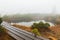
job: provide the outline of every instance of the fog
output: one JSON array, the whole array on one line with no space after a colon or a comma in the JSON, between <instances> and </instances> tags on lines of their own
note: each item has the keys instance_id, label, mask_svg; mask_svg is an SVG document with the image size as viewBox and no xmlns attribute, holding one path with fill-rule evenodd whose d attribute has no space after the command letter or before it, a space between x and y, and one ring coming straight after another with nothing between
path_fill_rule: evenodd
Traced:
<instances>
[{"instance_id":1,"label":"fog","mask_svg":"<svg viewBox=\"0 0 60 40\"><path fill-rule=\"evenodd\" d=\"M43 14L48 13L54 13L59 14L60 12L60 0L0 0L0 13L1 15L10 14L14 14L18 13L22 14L31 13L45 13Z\"/></svg>"}]
</instances>

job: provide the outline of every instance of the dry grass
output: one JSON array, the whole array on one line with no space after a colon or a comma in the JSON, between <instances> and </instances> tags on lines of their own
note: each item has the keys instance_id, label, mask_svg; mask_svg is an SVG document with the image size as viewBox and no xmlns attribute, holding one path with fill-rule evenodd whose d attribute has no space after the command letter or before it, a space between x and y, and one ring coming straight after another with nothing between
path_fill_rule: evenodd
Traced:
<instances>
[{"instance_id":1,"label":"dry grass","mask_svg":"<svg viewBox=\"0 0 60 40\"><path fill-rule=\"evenodd\" d=\"M14 24L12 25L18 28L25 30L29 32L31 32L32 28L31 30L31 27L27 27L22 25Z\"/></svg>"},{"instance_id":2,"label":"dry grass","mask_svg":"<svg viewBox=\"0 0 60 40\"><path fill-rule=\"evenodd\" d=\"M54 36L58 38L59 40L60 38L60 25L56 25L56 26L50 28L53 32L54 30Z\"/></svg>"},{"instance_id":3,"label":"dry grass","mask_svg":"<svg viewBox=\"0 0 60 40\"><path fill-rule=\"evenodd\" d=\"M57 40L57 38L55 37L55 35L53 35L50 33L49 32L44 32L43 34L41 34L41 36L45 37L45 38L49 38L50 37L50 38L53 38L54 40ZM31 27L27 27L22 25L18 25L18 24L13 24L13 26L31 32L32 29L31 29ZM52 27L51 30L53 29L55 31L56 30L57 31L58 28L57 29L54 28L54 29ZM54 29L55 29L55 30Z\"/></svg>"}]
</instances>

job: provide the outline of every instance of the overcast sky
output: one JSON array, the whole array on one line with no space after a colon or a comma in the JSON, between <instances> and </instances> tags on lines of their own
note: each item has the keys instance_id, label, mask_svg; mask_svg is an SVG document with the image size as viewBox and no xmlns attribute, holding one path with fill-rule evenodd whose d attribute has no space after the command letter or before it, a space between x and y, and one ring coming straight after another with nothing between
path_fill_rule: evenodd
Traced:
<instances>
[{"instance_id":1,"label":"overcast sky","mask_svg":"<svg viewBox=\"0 0 60 40\"><path fill-rule=\"evenodd\" d=\"M60 13L60 0L0 0L0 14L4 14L2 15L6 14L10 14L14 13L12 14L21 13L21 14L24 13L52 13L54 8L56 13Z\"/></svg>"}]
</instances>

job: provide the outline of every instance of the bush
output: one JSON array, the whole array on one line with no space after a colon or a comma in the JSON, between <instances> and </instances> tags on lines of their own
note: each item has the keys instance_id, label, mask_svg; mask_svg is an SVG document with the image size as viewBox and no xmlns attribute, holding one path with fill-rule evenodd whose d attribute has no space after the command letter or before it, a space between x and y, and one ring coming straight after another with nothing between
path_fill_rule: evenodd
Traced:
<instances>
[{"instance_id":1,"label":"bush","mask_svg":"<svg viewBox=\"0 0 60 40\"><path fill-rule=\"evenodd\" d=\"M41 22L37 23L33 23L32 28L32 29L37 28L37 29L42 28L46 29L47 28L50 26L49 23L46 23Z\"/></svg>"},{"instance_id":2,"label":"bush","mask_svg":"<svg viewBox=\"0 0 60 40\"><path fill-rule=\"evenodd\" d=\"M40 34L37 28L34 28L32 31L34 34L40 36Z\"/></svg>"},{"instance_id":3,"label":"bush","mask_svg":"<svg viewBox=\"0 0 60 40\"><path fill-rule=\"evenodd\" d=\"M2 18L0 18L0 25L2 22Z\"/></svg>"},{"instance_id":4,"label":"bush","mask_svg":"<svg viewBox=\"0 0 60 40\"><path fill-rule=\"evenodd\" d=\"M0 27L0 35L3 34L7 33L6 32L6 29L1 26Z\"/></svg>"},{"instance_id":5,"label":"bush","mask_svg":"<svg viewBox=\"0 0 60 40\"><path fill-rule=\"evenodd\" d=\"M49 23L46 23L40 22L38 23L33 23L32 27L31 27L34 34L40 35L40 31L42 33L46 32L50 32L52 31L48 28L50 27Z\"/></svg>"}]
</instances>

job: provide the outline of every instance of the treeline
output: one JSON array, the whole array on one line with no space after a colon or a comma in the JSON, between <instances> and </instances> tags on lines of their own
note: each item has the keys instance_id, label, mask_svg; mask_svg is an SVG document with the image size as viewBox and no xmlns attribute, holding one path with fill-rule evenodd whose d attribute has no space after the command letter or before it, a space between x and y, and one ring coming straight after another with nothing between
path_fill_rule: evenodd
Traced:
<instances>
[{"instance_id":1,"label":"treeline","mask_svg":"<svg viewBox=\"0 0 60 40\"><path fill-rule=\"evenodd\" d=\"M44 17L45 21L53 22L52 23L56 24L60 24L60 15L55 15L57 16L49 16L45 18Z\"/></svg>"},{"instance_id":2,"label":"treeline","mask_svg":"<svg viewBox=\"0 0 60 40\"><path fill-rule=\"evenodd\" d=\"M34 21L42 19L42 17L44 17L43 13L42 15L40 14L16 14L14 15L5 15L3 16L3 20L10 22L25 22Z\"/></svg>"},{"instance_id":3,"label":"treeline","mask_svg":"<svg viewBox=\"0 0 60 40\"><path fill-rule=\"evenodd\" d=\"M5 15L3 16L3 20L10 22L24 22L35 21L42 20L49 21L56 24L60 24L60 15L56 15L48 14L16 14L12 15Z\"/></svg>"}]
</instances>

